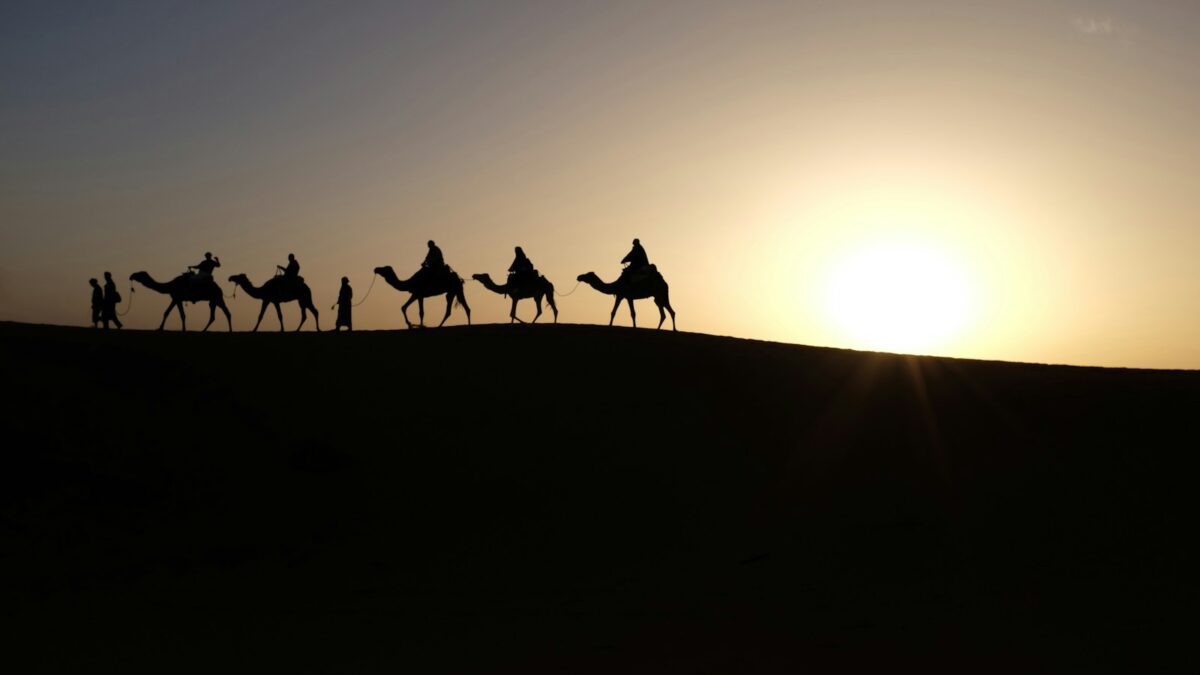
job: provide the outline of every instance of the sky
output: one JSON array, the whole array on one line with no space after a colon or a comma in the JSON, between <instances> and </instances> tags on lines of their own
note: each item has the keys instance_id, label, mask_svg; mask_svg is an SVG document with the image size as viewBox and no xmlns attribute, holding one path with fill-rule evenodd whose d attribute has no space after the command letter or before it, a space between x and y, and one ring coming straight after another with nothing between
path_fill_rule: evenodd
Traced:
<instances>
[{"instance_id":1,"label":"sky","mask_svg":"<svg viewBox=\"0 0 1200 675\"><path fill-rule=\"evenodd\" d=\"M784 2L227 2L10 2L0 3L0 320L86 325L90 320L88 279L111 270L128 301L128 275L142 269L165 281L212 250L224 262L217 279L244 272L259 284L294 251L328 329L341 275L347 275L361 300L379 264L414 272L432 238L462 276L475 322L507 321L509 302L468 279L476 271L502 277L518 244L563 294L583 271L614 279L635 236L669 283L681 330L805 344L1008 360L1114 366L1200 368L1200 207L1200 3L1162 0L816 0ZM379 282L355 313L356 329L400 329L403 295ZM564 322L606 323L612 299L584 286L559 301ZM168 300L141 288L125 321L132 328L156 328ZM236 330L252 328L258 304L240 294L229 302ZM642 301L639 324L656 323L654 305ZM188 325L199 328L208 311L195 305ZM426 314L439 319L445 304L432 298ZM284 310L290 327L299 319L294 304Z\"/></svg>"}]
</instances>

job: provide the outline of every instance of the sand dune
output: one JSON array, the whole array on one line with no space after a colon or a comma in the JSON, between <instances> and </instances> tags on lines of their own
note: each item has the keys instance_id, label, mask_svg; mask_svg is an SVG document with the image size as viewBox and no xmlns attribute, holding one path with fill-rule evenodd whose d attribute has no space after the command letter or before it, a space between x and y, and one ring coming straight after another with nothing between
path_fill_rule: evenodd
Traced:
<instances>
[{"instance_id":1,"label":"sand dune","mask_svg":"<svg viewBox=\"0 0 1200 675\"><path fill-rule=\"evenodd\" d=\"M932 672L1127 671L1188 643L1196 604L1197 436L1200 373L1079 368L885 355L682 334L589 326L496 326L347 334L177 334L0 324L0 375L7 391L0 485L0 558L11 655L27 672L117 668L156 671L287 668L301 672L781 672L920 668Z\"/></svg>"}]
</instances>

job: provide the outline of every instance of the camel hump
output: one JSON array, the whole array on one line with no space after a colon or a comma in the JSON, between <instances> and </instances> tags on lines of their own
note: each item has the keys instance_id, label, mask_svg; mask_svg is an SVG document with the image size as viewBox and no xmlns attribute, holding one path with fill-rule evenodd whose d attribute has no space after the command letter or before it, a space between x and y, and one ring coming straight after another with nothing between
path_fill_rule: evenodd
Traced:
<instances>
[{"instance_id":1,"label":"camel hump","mask_svg":"<svg viewBox=\"0 0 1200 675\"><path fill-rule=\"evenodd\" d=\"M293 287L298 288L304 285L304 278L300 276L290 277L284 275L280 275L271 278L264 283L264 287L269 286L273 288L284 288Z\"/></svg>"},{"instance_id":2,"label":"camel hump","mask_svg":"<svg viewBox=\"0 0 1200 675\"><path fill-rule=\"evenodd\" d=\"M618 281L630 284L638 285L660 280L664 280L656 265L651 264L637 269L627 268L623 271Z\"/></svg>"},{"instance_id":3,"label":"camel hump","mask_svg":"<svg viewBox=\"0 0 1200 675\"><path fill-rule=\"evenodd\" d=\"M191 288L200 288L215 284L214 278L210 275L191 272L187 272L176 277L175 281L187 284Z\"/></svg>"}]
</instances>

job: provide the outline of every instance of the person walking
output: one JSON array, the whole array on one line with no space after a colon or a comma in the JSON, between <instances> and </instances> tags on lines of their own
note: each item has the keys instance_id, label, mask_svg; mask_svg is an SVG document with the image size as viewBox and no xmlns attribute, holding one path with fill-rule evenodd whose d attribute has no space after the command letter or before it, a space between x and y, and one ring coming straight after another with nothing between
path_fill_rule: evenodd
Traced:
<instances>
[{"instance_id":1,"label":"person walking","mask_svg":"<svg viewBox=\"0 0 1200 675\"><path fill-rule=\"evenodd\" d=\"M103 302L101 315L100 319L105 329L108 329L110 322L114 323L117 329L121 329L123 325L117 314L117 306L121 301L121 297L110 272L104 272L105 283L103 289Z\"/></svg>"},{"instance_id":2,"label":"person walking","mask_svg":"<svg viewBox=\"0 0 1200 675\"><path fill-rule=\"evenodd\" d=\"M93 328L98 328L101 320L104 303L103 291L96 278L90 278L89 283L92 288L91 303L91 319Z\"/></svg>"},{"instance_id":3,"label":"person walking","mask_svg":"<svg viewBox=\"0 0 1200 675\"><path fill-rule=\"evenodd\" d=\"M346 327L348 331L352 331L352 317L351 319L353 293L348 277L342 277L337 301L335 305L338 311L335 323L335 331L338 331L342 326Z\"/></svg>"}]
</instances>

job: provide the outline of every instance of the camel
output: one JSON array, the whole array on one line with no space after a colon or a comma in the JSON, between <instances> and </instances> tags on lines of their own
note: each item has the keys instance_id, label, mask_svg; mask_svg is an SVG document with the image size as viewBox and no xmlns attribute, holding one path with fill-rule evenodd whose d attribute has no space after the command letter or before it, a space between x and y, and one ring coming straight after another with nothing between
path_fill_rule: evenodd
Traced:
<instances>
[{"instance_id":1,"label":"camel","mask_svg":"<svg viewBox=\"0 0 1200 675\"><path fill-rule=\"evenodd\" d=\"M471 311L465 298L462 279L451 270L444 274L418 273L406 280L399 279L390 265L374 268L375 274L380 275L387 283L398 291L411 293L410 297L401 308L408 328L414 327L407 315L407 309L415 300L418 304L419 312L419 325L423 327L424 311L423 302L425 298L444 294L446 298L446 312L438 327L441 327L450 316L455 299L464 308L469 326Z\"/></svg>"},{"instance_id":2,"label":"camel","mask_svg":"<svg viewBox=\"0 0 1200 675\"><path fill-rule=\"evenodd\" d=\"M638 299L653 298L660 312L660 321L658 325L659 330L666 319L664 309L671 314L672 322L672 330L676 330L675 313L669 302L668 291L668 284L657 270L653 270L653 274L642 279L628 280L619 279L612 283L603 282L593 271L578 276L578 281L585 283L602 293L616 296L616 301L611 312L609 325L611 326L622 300L627 301L634 327L636 327L636 316L633 300Z\"/></svg>"},{"instance_id":3,"label":"camel","mask_svg":"<svg viewBox=\"0 0 1200 675\"><path fill-rule=\"evenodd\" d=\"M215 319L215 311L219 307L226 316L230 331L232 331L231 314L225 303L223 291L211 277L204 279L190 273L183 274L166 283L156 281L144 270L131 275L129 280L138 282L147 288L170 296L171 302L164 313L158 330L163 330L166 321L173 309L178 308L182 330L186 331L186 318L183 303L207 301L210 306L210 318L203 330L207 331Z\"/></svg>"},{"instance_id":4,"label":"camel","mask_svg":"<svg viewBox=\"0 0 1200 675\"><path fill-rule=\"evenodd\" d=\"M228 279L236 285L240 287L251 297L262 301L260 312L253 330L257 331L269 304L275 306L280 325L280 331L284 332L284 325L280 303L297 301L301 311L301 320L296 330L299 331L306 321L308 311L312 312L317 331L320 332L318 311L313 303L311 291L301 278L289 279L283 276L277 276L267 281L260 287L255 287L245 274L235 274Z\"/></svg>"},{"instance_id":5,"label":"camel","mask_svg":"<svg viewBox=\"0 0 1200 675\"><path fill-rule=\"evenodd\" d=\"M554 298L554 286L546 277L542 276L522 282L514 283L510 281L503 285L496 285L488 273L472 274L472 278L483 284L485 288L495 293L510 296L512 301L510 313L510 322L524 322L516 316L518 300L530 298L535 300L537 312L531 323L535 323L542 313L542 301L544 297L554 314L554 322L557 323L558 312Z\"/></svg>"}]
</instances>

